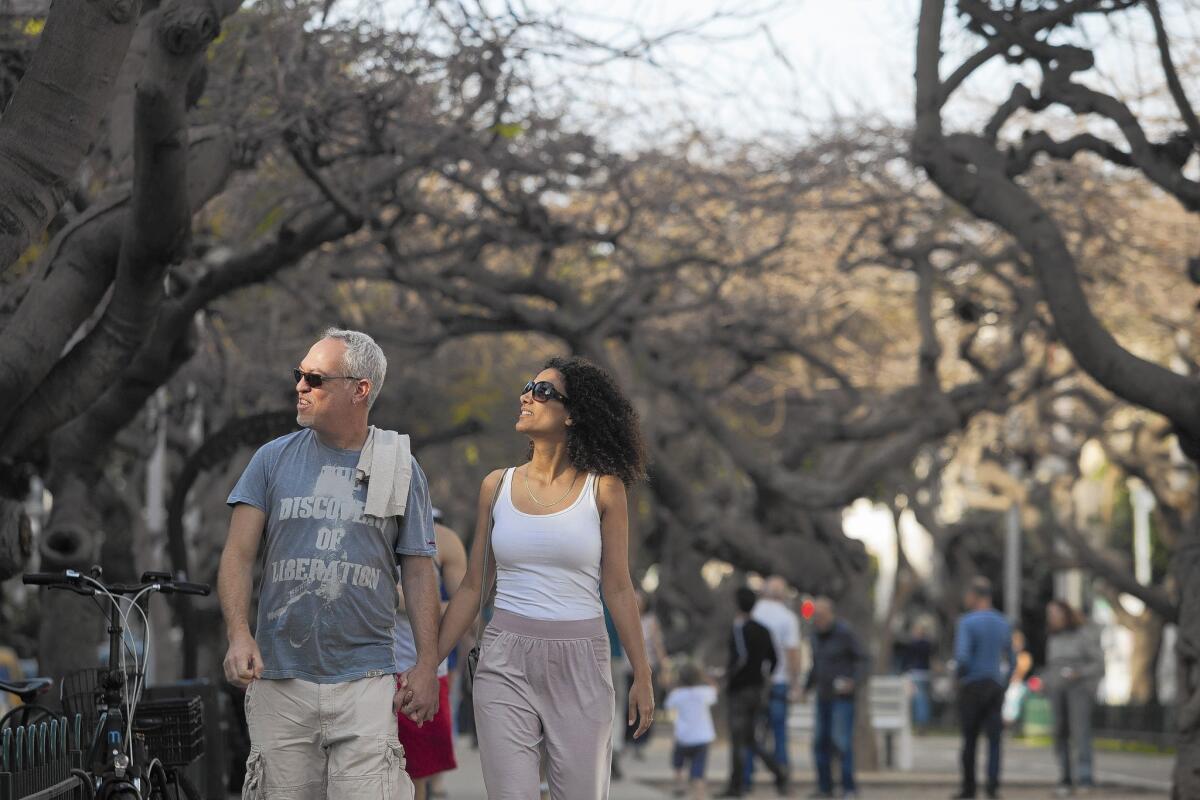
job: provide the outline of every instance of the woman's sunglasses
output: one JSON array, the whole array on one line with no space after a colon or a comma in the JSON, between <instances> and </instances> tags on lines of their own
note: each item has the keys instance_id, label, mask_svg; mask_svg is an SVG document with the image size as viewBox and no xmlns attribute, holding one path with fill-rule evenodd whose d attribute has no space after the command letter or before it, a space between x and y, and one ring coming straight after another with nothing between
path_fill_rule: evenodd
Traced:
<instances>
[{"instance_id":1,"label":"woman's sunglasses","mask_svg":"<svg viewBox=\"0 0 1200 800\"><path fill-rule=\"evenodd\" d=\"M358 380L358 378L350 376L332 376L322 375L317 373L305 372L297 368L293 368L294 383L298 383L303 379L310 388L317 388L321 387L323 382L329 380Z\"/></svg>"},{"instance_id":2,"label":"woman's sunglasses","mask_svg":"<svg viewBox=\"0 0 1200 800\"><path fill-rule=\"evenodd\" d=\"M550 400L556 400L566 405L569 399L560 393L550 381L529 381L522 390L521 395L531 393L534 400L538 402L544 403Z\"/></svg>"}]
</instances>

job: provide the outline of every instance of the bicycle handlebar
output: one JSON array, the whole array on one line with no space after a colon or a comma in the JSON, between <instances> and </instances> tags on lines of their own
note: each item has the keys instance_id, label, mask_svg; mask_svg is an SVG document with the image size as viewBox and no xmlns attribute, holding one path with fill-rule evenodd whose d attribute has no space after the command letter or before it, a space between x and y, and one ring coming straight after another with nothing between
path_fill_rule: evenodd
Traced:
<instances>
[{"instance_id":1,"label":"bicycle handlebar","mask_svg":"<svg viewBox=\"0 0 1200 800\"><path fill-rule=\"evenodd\" d=\"M22 582L27 585L36 585L69 590L82 595L89 596L96 594L95 586L84 582L82 574L75 570L65 570L60 572L46 573L27 573L22 575Z\"/></svg>"},{"instance_id":2,"label":"bicycle handlebar","mask_svg":"<svg viewBox=\"0 0 1200 800\"><path fill-rule=\"evenodd\" d=\"M68 581L68 574L64 572L56 573L27 573L22 576L23 583L27 585L56 585Z\"/></svg>"},{"instance_id":3,"label":"bicycle handlebar","mask_svg":"<svg viewBox=\"0 0 1200 800\"><path fill-rule=\"evenodd\" d=\"M162 583L159 590L164 593L173 593L188 594L202 596L208 596L211 591L210 585L204 584L180 581L172 581L168 584Z\"/></svg>"},{"instance_id":4,"label":"bicycle handlebar","mask_svg":"<svg viewBox=\"0 0 1200 800\"><path fill-rule=\"evenodd\" d=\"M206 596L210 594L211 588L208 584L179 581L172 578L169 573L145 573L140 584L105 584L97 578L86 576L75 570L65 570L60 572L44 573L27 573L22 576L22 582L27 585L33 585L70 590L83 595L93 595L100 591L101 586L113 595L126 595L137 594L149 588L164 594L174 593Z\"/></svg>"}]
</instances>

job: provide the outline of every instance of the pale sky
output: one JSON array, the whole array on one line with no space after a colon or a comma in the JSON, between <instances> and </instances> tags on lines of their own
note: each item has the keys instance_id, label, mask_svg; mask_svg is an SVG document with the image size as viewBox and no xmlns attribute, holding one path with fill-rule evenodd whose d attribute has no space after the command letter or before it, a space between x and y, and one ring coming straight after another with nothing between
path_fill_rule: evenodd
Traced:
<instances>
[{"instance_id":1,"label":"pale sky","mask_svg":"<svg viewBox=\"0 0 1200 800\"><path fill-rule=\"evenodd\" d=\"M637 30L651 38L670 30L685 28L723 12L743 15L718 20L655 50L661 68L630 60L587 70L555 64L554 69L574 70L581 79L571 82L588 97L575 97L599 109L622 109L651 131L658 120L686 117L700 127L711 125L738 136L754 136L764 132L799 133L839 117L882 116L900 122L911 116L913 53L917 0L744 0L736 4L725 0L572 0L571 13L562 19L570 27L599 39L627 45L637 41ZM534 10L562 7L553 0L527 0Z\"/></svg>"},{"instance_id":2,"label":"pale sky","mask_svg":"<svg viewBox=\"0 0 1200 800\"><path fill-rule=\"evenodd\" d=\"M590 70L548 61L548 69L573 75L570 98L589 113L624 122L618 138L656 138L678 118L744 139L773 134L800 136L840 119L863 118L907 124L911 121L916 27L921 0L569 0L570 12L561 12L564 26L605 41L628 45L637 41L639 31L648 38L719 15L733 13L655 50L661 69L630 59ZM1079 79L1128 100L1149 121L1161 107L1161 78L1148 15L1137 8L1111 18L1087 17L1080 26L1059 31L1055 39L1097 48L1097 68ZM1008 95L1016 76L1035 86L1039 77L1030 66L1015 68L995 58L964 85L947 111L949 121L972 119L989 114ZM1180 0L1163 7L1176 61L1189 88L1200 69L1200 1ZM947 55L944 75L982 42L961 30L955 13L947 13L942 46ZM537 13L564 8L562 0L524 0Z\"/></svg>"},{"instance_id":3,"label":"pale sky","mask_svg":"<svg viewBox=\"0 0 1200 800\"><path fill-rule=\"evenodd\" d=\"M568 109L572 122L620 145L659 143L671 135L684 137L693 129L739 139L800 138L844 119L911 123L915 36L920 0L476 0L497 13L514 6L540 19L557 20L563 28L611 45L627 48L674 30L691 31L653 49L654 66L642 58L614 59L601 65L576 63L576 51L561 49L561 36L546 34L529 42L539 54L531 57L540 80L534 97L544 110ZM1098 67L1082 79L1128 100L1148 119L1165 108L1153 99L1163 97L1152 32L1143 9L1137 8L1111 18L1097 18L1055 35L1089 47L1100 41ZM1035 86L1038 75L995 59L963 86L947 110L948 120L974 122L1006 97L1016 76ZM1200 0L1177 0L1163 7L1178 64L1190 89L1200 68ZM981 41L959 29L957 14L947 13L942 46L947 56L944 75ZM382 11L384 18L398 18L415 9L414 0L358 0ZM1057 111L1059 123L1078 124Z\"/></svg>"}]
</instances>

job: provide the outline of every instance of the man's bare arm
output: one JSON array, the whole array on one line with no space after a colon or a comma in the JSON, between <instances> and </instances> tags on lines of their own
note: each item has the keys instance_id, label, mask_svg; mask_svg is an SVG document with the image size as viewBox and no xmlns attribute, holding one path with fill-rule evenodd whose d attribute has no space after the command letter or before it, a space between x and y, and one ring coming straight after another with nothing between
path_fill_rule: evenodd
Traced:
<instances>
[{"instance_id":1,"label":"man's bare arm","mask_svg":"<svg viewBox=\"0 0 1200 800\"><path fill-rule=\"evenodd\" d=\"M417 664L408 672L407 686L413 693L411 700L400 709L417 723L431 720L438 710L439 701L437 678L438 621L440 616L440 606L437 585L437 575L432 558L421 556L401 556L402 585L417 652Z\"/></svg>"},{"instance_id":2,"label":"man's bare arm","mask_svg":"<svg viewBox=\"0 0 1200 800\"><path fill-rule=\"evenodd\" d=\"M260 676L263 668L261 653L251 633L249 623L254 565L265 525L266 515L262 510L246 504L237 504L232 513L228 536L221 558L218 576L218 593L227 631L229 646L224 663L225 676L232 684L243 687Z\"/></svg>"}]
</instances>

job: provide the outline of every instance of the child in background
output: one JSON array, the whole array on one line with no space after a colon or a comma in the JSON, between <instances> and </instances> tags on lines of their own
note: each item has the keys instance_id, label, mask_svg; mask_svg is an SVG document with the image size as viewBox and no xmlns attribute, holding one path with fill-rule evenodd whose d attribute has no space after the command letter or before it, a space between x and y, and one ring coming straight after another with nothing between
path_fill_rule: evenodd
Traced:
<instances>
[{"instance_id":1,"label":"child in background","mask_svg":"<svg viewBox=\"0 0 1200 800\"><path fill-rule=\"evenodd\" d=\"M706 796L705 772L709 745L716 737L710 708L718 701L717 689L705 680L700 668L692 662L687 662L678 670L679 685L668 694L664 706L675 713L674 740L672 762L675 772L675 796L681 796L686 793L689 781L693 800L703 800ZM689 774L685 780L684 765L690 765Z\"/></svg>"}]
</instances>

